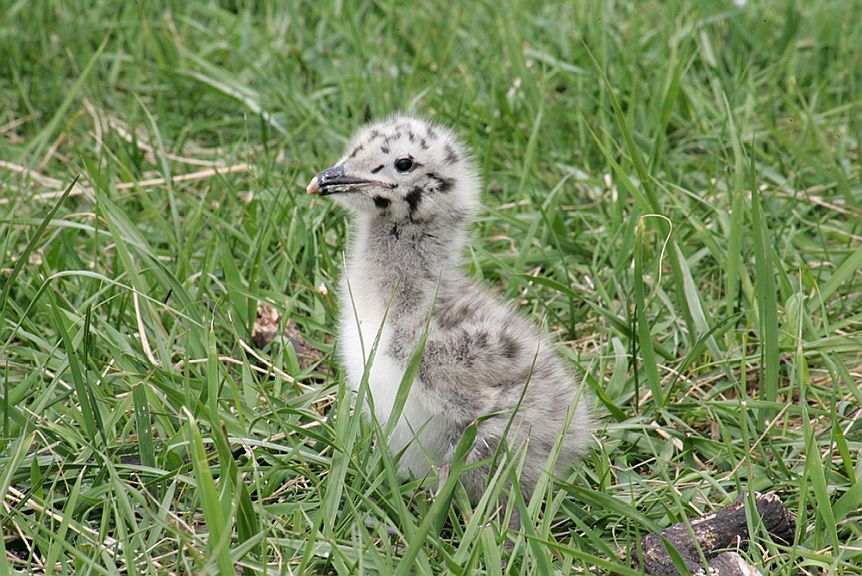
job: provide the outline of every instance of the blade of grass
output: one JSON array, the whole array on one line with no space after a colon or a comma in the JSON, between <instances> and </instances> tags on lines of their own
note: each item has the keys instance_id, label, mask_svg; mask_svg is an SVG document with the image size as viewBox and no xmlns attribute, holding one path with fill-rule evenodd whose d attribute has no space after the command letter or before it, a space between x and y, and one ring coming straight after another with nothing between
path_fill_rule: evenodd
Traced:
<instances>
[{"instance_id":1,"label":"blade of grass","mask_svg":"<svg viewBox=\"0 0 862 576\"><path fill-rule=\"evenodd\" d=\"M663 406L665 400L658 371L658 362L654 350L650 324L646 311L647 305L645 294L644 255L645 237L645 223L642 217L638 222L636 233L637 240L635 246L634 269L635 315L637 323L637 341L640 349L648 386L653 396L653 402L656 408Z\"/></svg>"},{"instance_id":2,"label":"blade of grass","mask_svg":"<svg viewBox=\"0 0 862 576\"><path fill-rule=\"evenodd\" d=\"M731 213L729 226L727 232L725 299L725 306L726 314L729 318L738 307L739 279L743 230L745 207L744 183L745 179L745 159L743 149L739 139L733 114L725 92L721 91L722 101L726 114L730 139L733 151L734 167L733 185L730 190L731 200Z\"/></svg>"},{"instance_id":3,"label":"blade of grass","mask_svg":"<svg viewBox=\"0 0 862 576\"><path fill-rule=\"evenodd\" d=\"M84 477L85 469L82 469L78 475L76 480L72 487L62 514L60 524L56 527L56 531L54 535L51 539L51 543L46 556L45 563L46 566L55 566L64 543L65 543L70 521L74 515L81 489L82 482Z\"/></svg>"},{"instance_id":4,"label":"blade of grass","mask_svg":"<svg viewBox=\"0 0 862 576\"><path fill-rule=\"evenodd\" d=\"M135 386L132 391L136 430L137 431L139 455L143 466L155 468L156 464L150 415L145 382Z\"/></svg>"},{"instance_id":5,"label":"blade of grass","mask_svg":"<svg viewBox=\"0 0 862 576\"><path fill-rule=\"evenodd\" d=\"M45 149L61 122L65 117L72 103L80 94L95 66L113 35L113 31L109 30L76 79L66 91L63 100L54 112L50 119L26 148L25 155L31 158L39 158L44 153Z\"/></svg>"},{"instance_id":6,"label":"blade of grass","mask_svg":"<svg viewBox=\"0 0 862 576\"><path fill-rule=\"evenodd\" d=\"M219 454L219 460L225 471L222 477L226 485L230 484L234 494L236 510L236 522L238 542L240 545L257 540L260 530L259 519L247 487L230 447L227 428L222 421L220 429L221 434L214 434L215 443ZM246 569L245 573L252 573L251 569Z\"/></svg>"},{"instance_id":7,"label":"blade of grass","mask_svg":"<svg viewBox=\"0 0 862 576\"><path fill-rule=\"evenodd\" d=\"M855 275L862 269L862 246L858 246L853 252L849 254L832 274L827 281L819 290L819 295L824 303L830 299L842 284Z\"/></svg>"},{"instance_id":8,"label":"blade of grass","mask_svg":"<svg viewBox=\"0 0 862 576\"><path fill-rule=\"evenodd\" d=\"M862 507L862 476L860 479L836 501L832 509L833 515L833 519L836 523L840 523L849 515L854 512L858 512Z\"/></svg>"},{"instance_id":9,"label":"blade of grass","mask_svg":"<svg viewBox=\"0 0 862 576\"><path fill-rule=\"evenodd\" d=\"M618 127L622 133L626 151L634 166L637 175L648 199L651 211L657 214L662 214L653 181L647 170L640 148L636 145L633 134L614 90L602 67L588 46L584 44L584 48L602 82L606 89Z\"/></svg>"},{"instance_id":10,"label":"blade of grass","mask_svg":"<svg viewBox=\"0 0 862 576\"><path fill-rule=\"evenodd\" d=\"M713 330L708 324L699 293L687 262L678 245L674 243L673 247L677 263L683 279L683 290L684 298L691 316L695 332L693 336L697 340L705 337L705 343L715 361L719 362L723 356L712 334Z\"/></svg>"},{"instance_id":11,"label":"blade of grass","mask_svg":"<svg viewBox=\"0 0 862 576\"><path fill-rule=\"evenodd\" d=\"M410 540L394 576L404 576L411 573L415 566L416 559L420 552L424 548L426 539L434 526L438 524L440 518L447 514L456 485L465 466L466 459L474 444L477 433L477 422L473 422L465 430L454 451L450 464L449 475L437 495L433 504L423 518L416 532Z\"/></svg>"},{"instance_id":12,"label":"blade of grass","mask_svg":"<svg viewBox=\"0 0 862 576\"><path fill-rule=\"evenodd\" d=\"M51 302L51 307L54 319L54 324L61 337L67 358L67 363L80 407L79 414L88 439L94 446L96 442L96 437L99 432L99 428L96 423L97 419L95 412L99 408L91 403L92 393L84 372L80 364L72 339L69 335L56 297L53 292L48 292ZM106 444L106 439L102 435L102 441Z\"/></svg>"},{"instance_id":13,"label":"blade of grass","mask_svg":"<svg viewBox=\"0 0 862 576\"><path fill-rule=\"evenodd\" d=\"M761 198L754 174L754 165L752 161L750 171L752 227L755 247L755 286L757 295L761 360L760 397L768 402L775 402L777 398L779 375L779 346L777 298L773 267L775 263L772 252L767 225L764 218ZM758 417L763 421L770 419L775 413L775 409L761 409Z\"/></svg>"},{"instance_id":14,"label":"blade of grass","mask_svg":"<svg viewBox=\"0 0 862 576\"><path fill-rule=\"evenodd\" d=\"M0 299L0 321L4 318L7 300L17 277L26 264L29 262L29 258L45 231L53 219L57 212L71 192L77 182L79 177L77 175L65 189L46 216L42 220L36 231L15 263L10 274L5 283Z\"/></svg>"},{"instance_id":15,"label":"blade of grass","mask_svg":"<svg viewBox=\"0 0 862 576\"><path fill-rule=\"evenodd\" d=\"M224 517L221 504L209 464L202 437L196 420L193 414L184 407L183 409L186 419L185 427L189 451L199 495L200 503L210 533L206 543L210 560L214 562L221 576L234 576L233 563L230 554L230 528L228 524L228 520Z\"/></svg>"}]
</instances>

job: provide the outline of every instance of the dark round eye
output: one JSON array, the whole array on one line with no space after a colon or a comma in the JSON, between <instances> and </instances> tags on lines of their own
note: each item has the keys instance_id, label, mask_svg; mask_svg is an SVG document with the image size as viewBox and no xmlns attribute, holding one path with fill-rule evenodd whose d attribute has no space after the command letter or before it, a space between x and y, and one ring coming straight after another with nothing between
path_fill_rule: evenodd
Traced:
<instances>
[{"instance_id":1,"label":"dark round eye","mask_svg":"<svg viewBox=\"0 0 862 576\"><path fill-rule=\"evenodd\" d=\"M394 165L396 169L400 172L407 172L413 168L414 164L413 160L409 158L401 158L396 160Z\"/></svg>"}]
</instances>

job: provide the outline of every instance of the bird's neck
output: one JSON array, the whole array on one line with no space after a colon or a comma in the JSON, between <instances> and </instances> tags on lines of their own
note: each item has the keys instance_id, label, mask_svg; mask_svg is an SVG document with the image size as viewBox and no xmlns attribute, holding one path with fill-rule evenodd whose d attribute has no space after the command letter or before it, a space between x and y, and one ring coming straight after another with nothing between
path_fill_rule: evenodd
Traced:
<instances>
[{"instance_id":1,"label":"bird's neck","mask_svg":"<svg viewBox=\"0 0 862 576\"><path fill-rule=\"evenodd\" d=\"M377 216L360 215L351 221L351 244L349 250L349 276L362 278L366 282L374 284L378 297L386 301L393 296L391 307L427 311L427 307L438 293L446 292L461 281L465 275L462 269L463 253L466 237L466 218L460 219L394 222Z\"/></svg>"}]
</instances>

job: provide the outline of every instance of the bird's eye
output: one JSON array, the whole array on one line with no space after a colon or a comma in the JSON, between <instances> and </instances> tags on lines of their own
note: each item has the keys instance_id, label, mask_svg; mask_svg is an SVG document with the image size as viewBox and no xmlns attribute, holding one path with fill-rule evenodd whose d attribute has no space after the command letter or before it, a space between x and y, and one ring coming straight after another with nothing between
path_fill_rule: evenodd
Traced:
<instances>
[{"instance_id":1,"label":"bird's eye","mask_svg":"<svg viewBox=\"0 0 862 576\"><path fill-rule=\"evenodd\" d=\"M414 164L413 160L409 158L401 158L396 160L394 165L397 171L404 173L409 171L413 168Z\"/></svg>"}]
</instances>

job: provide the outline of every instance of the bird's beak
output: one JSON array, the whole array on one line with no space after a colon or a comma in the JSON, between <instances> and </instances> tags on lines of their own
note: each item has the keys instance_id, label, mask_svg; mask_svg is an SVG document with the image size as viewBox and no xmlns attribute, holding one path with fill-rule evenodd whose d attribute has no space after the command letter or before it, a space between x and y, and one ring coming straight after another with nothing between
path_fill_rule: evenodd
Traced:
<instances>
[{"instance_id":1,"label":"bird's beak","mask_svg":"<svg viewBox=\"0 0 862 576\"><path fill-rule=\"evenodd\" d=\"M335 193L348 191L358 186L369 184L369 180L353 177L346 174L342 165L338 165L327 169L317 174L311 181L306 189L307 193L313 195L327 195Z\"/></svg>"}]
</instances>

